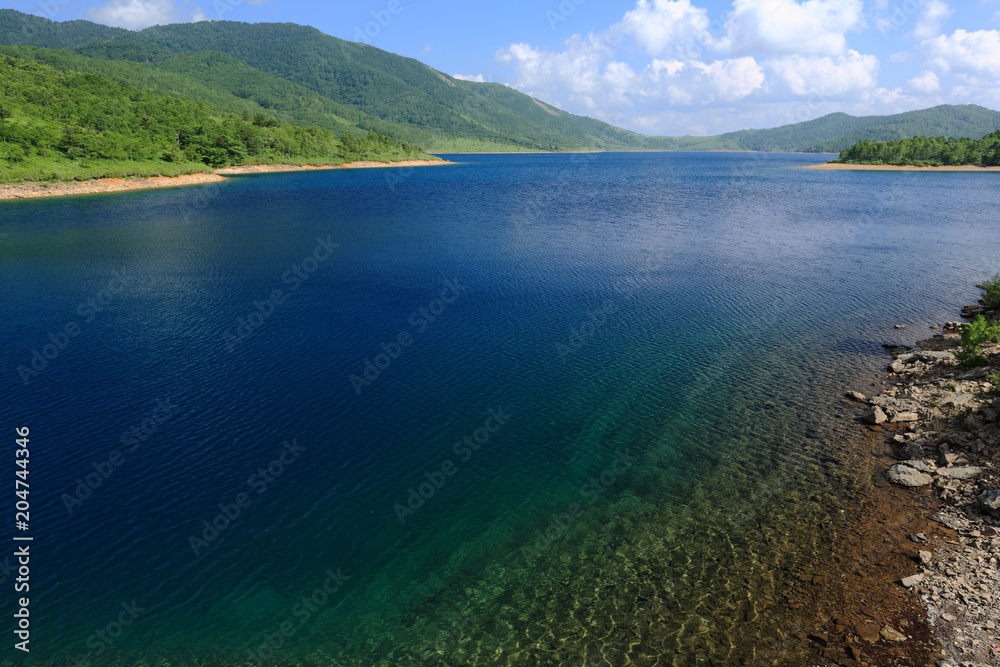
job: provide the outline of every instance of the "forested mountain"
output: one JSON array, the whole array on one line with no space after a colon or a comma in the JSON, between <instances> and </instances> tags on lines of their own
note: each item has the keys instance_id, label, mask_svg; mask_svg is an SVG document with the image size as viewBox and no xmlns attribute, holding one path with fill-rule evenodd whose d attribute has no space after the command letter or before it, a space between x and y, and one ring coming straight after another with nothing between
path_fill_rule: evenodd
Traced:
<instances>
[{"instance_id":1,"label":"forested mountain","mask_svg":"<svg viewBox=\"0 0 1000 667\"><path fill-rule=\"evenodd\" d=\"M110 27L83 20L56 22L14 10L0 9L0 44L18 44L38 46L56 49L66 49L96 41L112 39L130 34L128 30Z\"/></svg>"},{"instance_id":2,"label":"forested mountain","mask_svg":"<svg viewBox=\"0 0 1000 667\"><path fill-rule=\"evenodd\" d=\"M0 44L64 49L93 58L147 64L155 68L183 74L215 89L260 103L290 121L339 128L343 119L364 130L373 130L439 150L504 149L553 150L594 149L631 149L648 147L648 138L589 118L566 113L500 84L483 84L457 80L422 63L366 45L339 40L308 27L291 24L253 24L219 21L153 27L139 32L113 31L87 41L95 33L87 22L56 23L10 10L0 10ZM198 54L212 61L212 72L177 58ZM328 112L338 118L323 118Z\"/></svg>"},{"instance_id":3,"label":"forested mountain","mask_svg":"<svg viewBox=\"0 0 1000 667\"><path fill-rule=\"evenodd\" d=\"M979 138L1000 128L1000 112L973 105L937 107L888 116L856 117L841 113L771 129L748 130L707 137L648 137L592 119L567 113L501 84L461 81L419 62L366 45L337 39L310 27L291 24L252 24L222 21L156 26L137 32L102 26L85 21L54 22L12 10L0 10L0 46L1 53L50 65L60 71L88 72L170 97L202 102L220 111L267 115L285 123L323 127L335 132L354 131L359 137L371 130L436 152L488 150L737 150L839 152L863 140L887 141L923 135Z\"/></svg>"},{"instance_id":4,"label":"forested mountain","mask_svg":"<svg viewBox=\"0 0 1000 667\"><path fill-rule=\"evenodd\" d=\"M743 150L788 150L808 152L839 152L861 141L889 141L924 135L979 138L1000 128L1000 112L973 105L943 105L932 108L887 116L872 116L856 117L841 113L830 114L811 121L764 130L749 130L720 135L717 139Z\"/></svg>"}]
</instances>

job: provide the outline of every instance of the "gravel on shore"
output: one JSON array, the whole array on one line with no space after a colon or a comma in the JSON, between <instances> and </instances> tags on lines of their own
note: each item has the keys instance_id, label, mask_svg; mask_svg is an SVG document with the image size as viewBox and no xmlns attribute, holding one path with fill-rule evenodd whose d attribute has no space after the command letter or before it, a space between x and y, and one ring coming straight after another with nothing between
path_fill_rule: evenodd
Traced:
<instances>
[{"instance_id":1,"label":"gravel on shore","mask_svg":"<svg viewBox=\"0 0 1000 667\"><path fill-rule=\"evenodd\" d=\"M937 662L938 667L983 667L1000 665L1000 420L1000 391L989 378L1000 372L1000 344L982 346L985 362L975 366L962 365L954 354L959 347L963 324L946 323L943 332L914 346L888 346L894 359L889 367L889 389L871 398L849 391L847 398L868 405L859 419L890 442L897 461L884 470L886 480L915 494L930 494L936 499L928 513L934 529L909 535L912 573L897 582L921 600L944 657Z\"/></svg>"}]
</instances>

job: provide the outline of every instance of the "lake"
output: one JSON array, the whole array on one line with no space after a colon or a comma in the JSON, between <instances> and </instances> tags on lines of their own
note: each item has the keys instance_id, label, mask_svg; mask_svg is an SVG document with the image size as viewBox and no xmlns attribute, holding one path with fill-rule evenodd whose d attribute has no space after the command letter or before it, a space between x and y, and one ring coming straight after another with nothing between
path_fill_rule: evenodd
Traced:
<instances>
[{"instance_id":1,"label":"lake","mask_svg":"<svg viewBox=\"0 0 1000 667\"><path fill-rule=\"evenodd\" d=\"M455 155L453 166L239 176L219 185L0 203L0 290L3 426L13 450L16 427L30 427L32 653L18 664L150 664L161 655L189 665L328 665L725 664L777 654L795 628L780 620L782 576L824 558L857 516L853 487L873 472L851 465L860 430L840 395L866 386L885 364L881 342L913 343L979 296L974 285L998 272L1000 241L994 222L1000 195L992 173L831 172L798 169L831 156L733 153L605 153L570 155ZM12 554L1 573L13 586Z\"/></svg>"}]
</instances>

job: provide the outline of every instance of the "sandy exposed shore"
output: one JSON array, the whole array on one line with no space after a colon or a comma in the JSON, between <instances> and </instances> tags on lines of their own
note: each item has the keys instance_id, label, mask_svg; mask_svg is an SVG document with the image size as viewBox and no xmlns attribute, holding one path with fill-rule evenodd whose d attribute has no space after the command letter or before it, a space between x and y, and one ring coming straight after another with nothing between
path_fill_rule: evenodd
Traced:
<instances>
[{"instance_id":1,"label":"sandy exposed shore","mask_svg":"<svg viewBox=\"0 0 1000 667\"><path fill-rule=\"evenodd\" d=\"M315 170L429 166L455 164L441 160L410 160L400 162L386 163L362 161L337 165L308 165L304 166L288 165L259 165L223 168L217 170L212 174L195 174L172 177L122 178L108 178L69 182L41 183L0 184L0 200L63 196L185 186L225 181L225 175L283 172L310 171Z\"/></svg>"},{"instance_id":2,"label":"sandy exposed shore","mask_svg":"<svg viewBox=\"0 0 1000 667\"><path fill-rule=\"evenodd\" d=\"M0 185L0 200L62 196L184 186L224 181L224 177L214 174L192 174L173 177L123 178L108 178L69 182L5 184Z\"/></svg>"},{"instance_id":3,"label":"sandy exposed shore","mask_svg":"<svg viewBox=\"0 0 1000 667\"><path fill-rule=\"evenodd\" d=\"M960 166L922 167L910 165L870 165L835 163L826 163L822 164L806 166L802 169L837 170L859 170L882 171L921 171L925 172L942 171L980 172L993 171L1000 171L1000 167L982 167L970 165Z\"/></svg>"}]
</instances>

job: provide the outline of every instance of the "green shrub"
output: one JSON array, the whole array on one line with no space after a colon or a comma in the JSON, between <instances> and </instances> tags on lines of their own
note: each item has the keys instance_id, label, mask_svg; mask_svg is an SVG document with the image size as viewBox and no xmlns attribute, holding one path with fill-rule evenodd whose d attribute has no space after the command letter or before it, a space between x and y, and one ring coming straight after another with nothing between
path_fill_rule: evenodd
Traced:
<instances>
[{"instance_id":1,"label":"green shrub","mask_svg":"<svg viewBox=\"0 0 1000 667\"><path fill-rule=\"evenodd\" d=\"M993 385L989 392L990 395L997 398L1000 398L1000 374L993 374L987 379Z\"/></svg>"},{"instance_id":2,"label":"green shrub","mask_svg":"<svg viewBox=\"0 0 1000 667\"><path fill-rule=\"evenodd\" d=\"M981 349L983 344L1000 342L1000 323L989 322L983 315L978 315L963 330L961 341L961 349L956 353L956 357L963 363L969 365L980 365L986 362Z\"/></svg>"},{"instance_id":3,"label":"green shrub","mask_svg":"<svg viewBox=\"0 0 1000 667\"><path fill-rule=\"evenodd\" d=\"M985 293L982 299L983 305L989 310L1000 310L1000 274L997 274L990 280L984 283L982 287Z\"/></svg>"}]
</instances>

